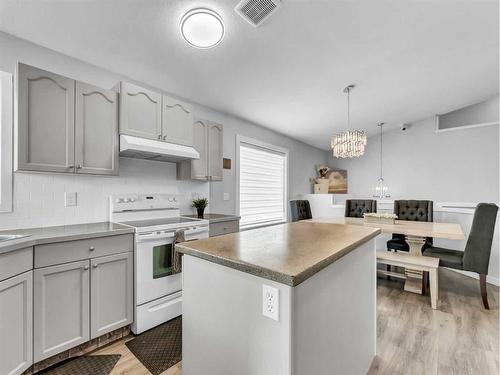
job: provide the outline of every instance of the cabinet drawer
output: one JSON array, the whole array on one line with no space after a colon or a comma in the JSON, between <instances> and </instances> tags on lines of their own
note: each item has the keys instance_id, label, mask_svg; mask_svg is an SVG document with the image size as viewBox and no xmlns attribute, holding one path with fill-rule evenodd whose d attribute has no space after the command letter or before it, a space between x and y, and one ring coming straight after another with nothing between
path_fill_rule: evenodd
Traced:
<instances>
[{"instance_id":1,"label":"cabinet drawer","mask_svg":"<svg viewBox=\"0 0 500 375\"><path fill-rule=\"evenodd\" d=\"M210 237L226 234L237 232L239 231L239 220L233 220L231 221L220 222L214 223L210 223L209 228L209 233Z\"/></svg>"},{"instance_id":2,"label":"cabinet drawer","mask_svg":"<svg viewBox=\"0 0 500 375\"><path fill-rule=\"evenodd\" d=\"M53 265L103 256L126 252L133 251L133 234L121 235L63 242L51 244L47 244L35 246L35 268L38 268Z\"/></svg>"},{"instance_id":3,"label":"cabinet drawer","mask_svg":"<svg viewBox=\"0 0 500 375\"><path fill-rule=\"evenodd\" d=\"M28 247L1 254L0 255L0 281L4 280L11 277L33 269L33 247Z\"/></svg>"}]
</instances>

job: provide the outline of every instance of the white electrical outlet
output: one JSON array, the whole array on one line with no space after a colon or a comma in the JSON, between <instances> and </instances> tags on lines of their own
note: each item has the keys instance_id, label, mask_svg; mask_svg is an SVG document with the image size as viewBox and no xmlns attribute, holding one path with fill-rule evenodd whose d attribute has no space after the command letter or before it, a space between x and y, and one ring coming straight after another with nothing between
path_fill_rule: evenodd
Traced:
<instances>
[{"instance_id":1,"label":"white electrical outlet","mask_svg":"<svg viewBox=\"0 0 500 375\"><path fill-rule=\"evenodd\" d=\"M224 193L223 196L223 200L225 201L229 201L230 199L230 194L228 193Z\"/></svg>"},{"instance_id":2,"label":"white electrical outlet","mask_svg":"<svg viewBox=\"0 0 500 375\"><path fill-rule=\"evenodd\" d=\"M65 192L64 196L65 202L65 206L68 207L73 206L77 206L77 192Z\"/></svg>"},{"instance_id":3,"label":"white electrical outlet","mask_svg":"<svg viewBox=\"0 0 500 375\"><path fill-rule=\"evenodd\" d=\"M279 289L263 284L263 298L262 311L263 315L272 319L279 322Z\"/></svg>"}]
</instances>

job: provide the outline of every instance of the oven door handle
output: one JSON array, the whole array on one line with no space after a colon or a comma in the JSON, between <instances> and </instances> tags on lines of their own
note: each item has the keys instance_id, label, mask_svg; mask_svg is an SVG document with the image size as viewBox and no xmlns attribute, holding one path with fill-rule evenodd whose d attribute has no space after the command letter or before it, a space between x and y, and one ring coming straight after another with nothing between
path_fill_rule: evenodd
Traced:
<instances>
[{"instance_id":1,"label":"oven door handle","mask_svg":"<svg viewBox=\"0 0 500 375\"><path fill-rule=\"evenodd\" d=\"M205 227L198 227L193 229L185 230L184 233L185 235L189 235L199 233L208 231L208 227L204 226Z\"/></svg>"},{"instance_id":2,"label":"oven door handle","mask_svg":"<svg viewBox=\"0 0 500 375\"><path fill-rule=\"evenodd\" d=\"M169 233L155 234L141 235L137 236L137 240L140 244L140 242L144 242L152 240L159 240L170 239L175 237L175 232L167 232Z\"/></svg>"}]
</instances>

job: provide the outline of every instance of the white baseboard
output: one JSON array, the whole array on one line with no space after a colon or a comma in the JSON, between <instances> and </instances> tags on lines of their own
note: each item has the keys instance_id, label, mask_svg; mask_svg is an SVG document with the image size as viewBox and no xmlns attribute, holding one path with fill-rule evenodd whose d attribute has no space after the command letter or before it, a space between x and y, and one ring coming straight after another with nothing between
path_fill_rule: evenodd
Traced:
<instances>
[{"instance_id":1,"label":"white baseboard","mask_svg":"<svg viewBox=\"0 0 500 375\"><path fill-rule=\"evenodd\" d=\"M476 273L472 272L464 271L448 268L449 269L453 271L475 279L479 279L479 275ZM498 286L500 286L500 280L498 277L494 277L489 275L487 275L487 283Z\"/></svg>"}]
</instances>

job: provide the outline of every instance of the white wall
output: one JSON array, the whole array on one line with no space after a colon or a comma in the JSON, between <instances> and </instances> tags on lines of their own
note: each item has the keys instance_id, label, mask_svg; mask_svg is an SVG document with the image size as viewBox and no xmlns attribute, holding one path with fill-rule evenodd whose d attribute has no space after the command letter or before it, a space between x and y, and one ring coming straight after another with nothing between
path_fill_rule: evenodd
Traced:
<instances>
[{"instance_id":1,"label":"white wall","mask_svg":"<svg viewBox=\"0 0 500 375\"><path fill-rule=\"evenodd\" d=\"M435 201L458 202L473 202L478 201L499 203L499 126L492 126L437 133L433 117L412 124L407 131L393 130L384 133L384 152L383 157L384 179L391 189L392 199L430 199ZM379 176L380 160L379 162L380 149L379 136L369 138L365 155L359 158L344 160L330 158L329 165L348 170L349 193L356 197L370 197Z\"/></svg>"},{"instance_id":2,"label":"white wall","mask_svg":"<svg viewBox=\"0 0 500 375\"><path fill-rule=\"evenodd\" d=\"M491 202L499 204L499 126L489 126L436 133L434 117L411 124L407 131L393 130L384 133L383 173L384 179L391 190L391 199L428 199L437 202ZM349 195L354 198L364 198L371 197L379 175L380 161L379 156L380 145L378 136L369 138L365 155L359 158L348 160L334 159L330 156L329 165L348 170ZM459 223L468 237L472 221L472 212L435 212L434 221ZM497 227L492 248L489 272L489 281L498 285L500 257L499 248L499 232L500 220L497 219ZM460 250L464 249L466 241L436 240L435 245ZM383 247L388 236L379 236L376 246Z\"/></svg>"},{"instance_id":3,"label":"white wall","mask_svg":"<svg viewBox=\"0 0 500 375\"><path fill-rule=\"evenodd\" d=\"M181 207L182 213L192 212L188 204L193 194L210 197L209 212L235 213L235 138L237 133L288 148L290 152L290 197L309 192L311 188L307 179L314 174L314 164L326 162L326 155L323 151L240 119L194 104L195 115L224 124L224 157L233 159L233 166L231 170L224 170L224 182L214 182L210 193L209 182L175 181L175 164L120 158L120 176L112 177L70 176L66 175L14 173L14 213L0 213L0 229L22 227L56 225L94 221L107 220L107 199L110 194L132 192L155 192L185 195ZM15 37L0 31L0 70L14 73L16 64L19 61L105 88L112 88L121 80L131 81L151 89L156 87L133 80L134 72L112 72ZM78 207L64 208L63 191L77 191L79 200ZM223 201L223 192L230 193L230 201ZM168 92L168 88L164 87L156 90Z\"/></svg>"}]
</instances>

